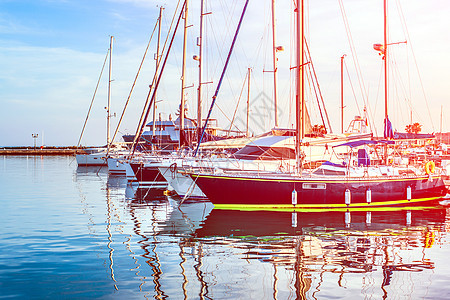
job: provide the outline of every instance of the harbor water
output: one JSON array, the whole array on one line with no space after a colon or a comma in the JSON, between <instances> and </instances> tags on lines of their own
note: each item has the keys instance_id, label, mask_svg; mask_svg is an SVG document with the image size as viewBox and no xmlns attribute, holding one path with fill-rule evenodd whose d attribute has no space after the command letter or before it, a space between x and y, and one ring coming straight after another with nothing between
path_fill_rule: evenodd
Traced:
<instances>
[{"instance_id":1,"label":"harbor water","mask_svg":"<svg viewBox=\"0 0 450 300\"><path fill-rule=\"evenodd\" d=\"M166 196L163 190L137 189L129 185L124 177L108 175L107 169L100 167L78 167L72 156L0 156L0 221L0 299L277 299L450 299L450 238L450 210L444 207L387 210L321 212L309 211L252 211L218 210L208 201L185 201L173 196Z\"/></svg>"}]
</instances>

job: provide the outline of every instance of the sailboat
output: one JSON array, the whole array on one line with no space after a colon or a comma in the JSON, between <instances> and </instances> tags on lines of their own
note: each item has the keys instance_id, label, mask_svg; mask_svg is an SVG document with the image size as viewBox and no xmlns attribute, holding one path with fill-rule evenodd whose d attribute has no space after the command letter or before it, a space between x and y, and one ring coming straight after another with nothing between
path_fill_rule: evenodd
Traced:
<instances>
[{"instance_id":1,"label":"sailboat","mask_svg":"<svg viewBox=\"0 0 450 300\"><path fill-rule=\"evenodd\" d=\"M227 139L231 140L229 133L238 134L227 129L227 135L221 136L217 133L222 130L215 124L217 120L208 119L209 123L206 121L202 131L201 132L203 120L201 114L201 87L203 83L201 75L202 69L201 65L202 59L202 24L200 27L200 36L198 40L200 53L194 57L199 63L199 75L197 120L189 119L186 115L186 111L184 89L186 88L184 82L185 77L186 53L186 31L188 27L187 20L187 15L188 1L185 1L182 8L172 38L172 42L182 16L184 20L183 59L181 90L181 101L178 118L173 122L170 117L168 121L151 122L146 125L149 126L156 125L159 133L150 138L150 133L145 138L145 132L142 132L143 128L137 134L132 136L134 140L133 147L133 153L137 146L136 140L145 139L152 147L152 154L141 158L137 161L133 160L130 163L131 167L140 186L163 186L168 184L158 168L160 166L169 166L175 163L180 167L188 152L187 145L193 147L193 139L197 140L197 146L202 142L210 143L214 143L215 147L223 149L231 144L237 147L241 147L246 144L233 142L229 143L220 143ZM151 101L154 102L154 95L157 89L156 83ZM165 60L161 68L160 74L164 71ZM166 53L166 59L169 54L170 46ZM205 14L201 12L201 22ZM146 143L138 144L145 147ZM175 151L184 148L182 149L187 151ZM159 74L158 83L161 77ZM203 1L201 5L203 11Z\"/></svg>"},{"instance_id":2,"label":"sailboat","mask_svg":"<svg viewBox=\"0 0 450 300\"><path fill-rule=\"evenodd\" d=\"M76 154L76 159L78 166L108 166L105 158L108 148L113 147L117 150L119 150L118 145L112 145L110 137L110 117L111 119L110 109L111 73L112 67L111 69L112 58L111 60L113 40L114 38L112 35L110 38L110 46L108 50L109 62L109 68L108 91L108 100L106 108L107 114L107 130L106 147L92 148L84 149ZM84 126L83 129L84 132ZM81 136L80 139L81 142Z\"/></svg>"},{"instance_id":3,"label":"sailboat","mask_svg":"<svg viewBox=\"0 0 450 300\"><path fill-rule=\"evenodd\" d=\"M281 47L276 47L275 38L275 27L273 3L272 4L273 40L274 86L275 128L268 132L256 137L226 140L218 142L204 142L199 144L201 149L213 149L220 145L229 148L241 148L234 155L223 157L183 157L177 158L171 161L167 160L158 165L159 173L168 181L170 186L175 190L178 195L184 198L205 198L205 195L187 173L196 170L217 170L238 171L242 170L251 171L267 171L292 170L295 165L295 147L294 138L289 130L279 128L277 112L277 81L276 77L277 63L276 52ZM308 142L316 144L313 148L316 156L323 159L326 147L335 145L355 139L366 138L370 138L371 135L346 134L348 135L327 135L326 137L318 139L313 138ZM156 164L145 166L144 164L143 169L155 168ZM152 176L147 181L156 178L155 173L148 173ZM332 152L328 152L328 158L329 160ZM247 76L250 77L250 69Z\"/></svg>"},{"instance_id":4,"label":"sailboat","mask_svg":"<svg viewBox=\"0 0 450 300\"><path fill-rule=\"evenodd\" d=\"M297 64L296 145L297 169L293 172L228 172L221 170L217 172L191 172L190 176L214 205L222 208L251 210L270 209L292 210L301 209L321 210L328 209L385 209L389 207L435 205L446 194L447 190L440 174L421 174L415 170L402 170L389 165L371 166L367 164L353 165L350 159L346 163L338 164L327 162L315 169L305 170L303 166L304 159L311 146L305 141L305 109L303 76L304 66L303 43L304 39L303 26L303 0L298 0L296 12L297 16ZM386 115L385 122L388 126L389 121ZM366 143L378 143L370 140ZM358 144L365 143L359 140Z\"/></svg>"}]
</instances>

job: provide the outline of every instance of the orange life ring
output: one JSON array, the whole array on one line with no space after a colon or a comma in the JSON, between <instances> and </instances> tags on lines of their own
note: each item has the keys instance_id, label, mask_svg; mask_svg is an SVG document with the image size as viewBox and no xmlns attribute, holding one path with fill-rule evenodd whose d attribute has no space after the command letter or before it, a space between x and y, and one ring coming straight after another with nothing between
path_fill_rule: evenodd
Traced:
<instances>
[{"instance_id":1,"label":"orange life ring","mask_svg":"<svg viewBox=\"0 0 450 300\"><path fill-rule=\"evenodd\" d=\"M429 175L435 172L435 165L434 161L428 161L425 166L425 170L428 175Z\"/></svg>"}]
</instances>

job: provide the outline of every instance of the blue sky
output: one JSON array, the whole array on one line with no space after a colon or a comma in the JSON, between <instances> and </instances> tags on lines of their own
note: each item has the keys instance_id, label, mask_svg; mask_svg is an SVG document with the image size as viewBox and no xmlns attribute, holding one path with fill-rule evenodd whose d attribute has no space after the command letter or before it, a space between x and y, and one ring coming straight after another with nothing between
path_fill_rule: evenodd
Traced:
<instances>
[{"instance_id":1,"label":"blue sky","mask_svg":"<svg viewBox=\"0 0 450 300\"><path fill-rule=\"evenodd\" d=\"M0 0L0 146L33 145L32 133L39 133L38 144L53 145L76 145L109 44L109 36L114 35L113 56L112 111L120 116L159 12L159 6L164 5L162 36L164 40L177 2L126 0L97 1L51 0L44 1ZM423 124L425 132L439 131L440 125L440 110L443 105L444 118L450 114L447 104L450 61L450 41L448 37L450 6L448 1L390 0L391 42L408 40L408 44L392 46L393 55L390 97L390 115L395 127L401 132L410 121L412 111L413 121ZM237 109L237 127L245 131L245 92L240 95L247 68L252 66L253 72L251 85L252 113L252 131L258 133L274 126L271 106L272 84L271 71L270 0L251 1L213 115L222 127L228 127L240 96L240 105ZM363 105L359 86L338 0L305 1L308 10L307 21L307 37L314 65L334 130L339 131L340 73L340 57L345 54L350 77L345 79L345 123L349 122ZM381 61L371 46L375 43L382 43L382 0L342 0L350 27L373 120L378 126L382 126L382 116ZM208 104L215 89L244 1L208 0L207 11L213 12L206 17L207 48L205 52L205 83L203 95ZM289 67L293 66L291 34L291 1L281 0L277 2L277 42L286 49L279 54L279 89L281 126L290 127L292 123L292 108ZM158 110L165 118L176 111L180 99L181 34L176 39L158 95ZM152 40L148 56L131 98L131 104L119 133L134 133L154 70L155 40ZM107 85L105 71L82 142L83 146L105 144L106 127L105 112ZM186 90L191 116L195 116L197 76L197 63L190 58L199 51L194 42L198 35L199 3L191 0L189 16L193 26L189 28L187 84L195 86ZM402 28L401 17L406 21L408 36ZM311 107L312 119L317 118L319 112ZM443 131L450 131L449 124L443 121ZM112 119L113 131L117 122L117 117ZM309 96L310 105L316 100Z\"/></svg>"}]
</instances>

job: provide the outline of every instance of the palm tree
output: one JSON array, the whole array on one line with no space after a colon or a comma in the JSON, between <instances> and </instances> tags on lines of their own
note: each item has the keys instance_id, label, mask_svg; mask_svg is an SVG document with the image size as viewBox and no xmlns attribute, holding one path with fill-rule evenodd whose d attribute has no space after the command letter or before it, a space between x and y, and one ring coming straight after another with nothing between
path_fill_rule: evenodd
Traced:
<instances>
[{"instance_id":1,"label":"palm tree","mask_svg":"<svg viewBox=\"0 0 450 300\"><path fill-rule=\"evenodd\" d=\"M312 127L312 131L315 136L322 136L327 133L327 131L324 125L315 125Z\"/></svg>"},{"instance_id":2,"label":"palm tree","mask_svg":"<svg viewBox=\"0 0 450 300\"><path fill-rule=\"evenodd\" d=\"M422 129L422 125L417 122L414 123L409 125L407 125L405 129L407 133L411 133L418 134Z\"/></svg>"}]
</instances>

